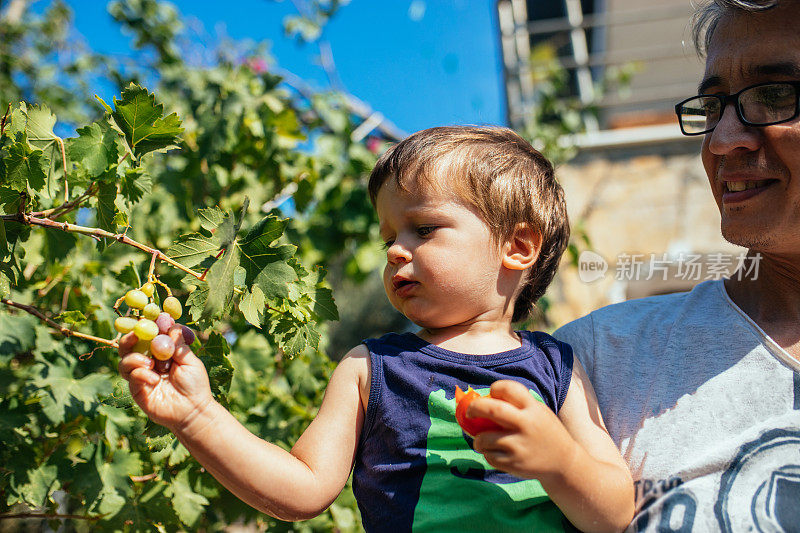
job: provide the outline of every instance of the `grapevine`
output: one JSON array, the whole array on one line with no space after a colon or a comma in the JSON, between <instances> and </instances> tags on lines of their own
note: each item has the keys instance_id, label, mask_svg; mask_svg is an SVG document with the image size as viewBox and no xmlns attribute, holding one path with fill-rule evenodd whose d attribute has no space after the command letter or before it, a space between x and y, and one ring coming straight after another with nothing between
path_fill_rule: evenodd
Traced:
<instances>
[{"instance_id":1,"label":"grapevine","mask_svg":"<svg viewBox=\"0 0 800 533\"><path fill-rule=\"evenodd\" d=\"M215 206L197 210L200 226L175 238L168 246L153 246L136 234L135 207L149 194L154 182L149 170L181 145L182 123L176 113L166 114L152 92L132 83L110 105L98 99L104 112L100 120L76 129L77 136L63 139L55 134L56 118L47 106L22 103L10 106L0 122L0 301L7 311L0 320L20 319L19 312L33 317L61 340L52 345L57 353L83 353L73 361L37 357L35 361L55 377L65 364L71 373L85 374L72 389L61 391L45 377L32 396L61 436L18 475L0 466L2 496L11 504L42 505L30 492L51 463L67 452L78 461L110 461L108 468L125 469L126 446L138 446L152 457L152 473L142 473L141 468L127 469L124 476L101 481L105 492L88 492L78 483L74 490L84 514L55 512L50 483L44 509L27 516L82 519L105 524L146 522L194 524L198 515L179 506L179 517L128 517L119 495L142 497L140 485L154 484L168 497L188 483L184 473L172 474L157 465L163 449L171 452L169 461L188 461L176 439L143 418L117 381L112 391L102 365L93 364L96 374L78 370L99 347L117 348L122 335L133 334L137 339L135 350L154 358L154 369L161 374L170 373L171 359L179 341L192 347L208 367L213 393L227 405L233 369L224 325L234 313L259 330L280 353L290 357L318 347L317 323L338 317L329 288L324 287L323 270L306 270L294 256L297 247L281 241L287 222L273 215L253 218L245 197L235 213ZM113 297L102 303L82 294L98 292L96 287L72 286L69 264L59 267L73 249L84 248L84 242L94 243L95 271L122 261L124 268L112 272L117 280L99 292ZM75 420L104 413L107 437L84 450L69 447L82 426L70 424L68 413L76 398L106 398ZM47 267L29 259L26 250L38 233L63 257L39 286L30 284L32 273ZM136 440L125 446L113 438L120 430L111 420L143 425ZM29 411L12 399L0 399L0 406L12 413ZM0 436L11 445L20 436L8 433L0 419ZM115 351L108 350L101 360L113 371ZM52 288L66 283L62 298L51 297ZM1 519L26 515L11 511L0 514ZM287 397L283 400L297 412L296 402Z\"/></svg>"}]
</instances>

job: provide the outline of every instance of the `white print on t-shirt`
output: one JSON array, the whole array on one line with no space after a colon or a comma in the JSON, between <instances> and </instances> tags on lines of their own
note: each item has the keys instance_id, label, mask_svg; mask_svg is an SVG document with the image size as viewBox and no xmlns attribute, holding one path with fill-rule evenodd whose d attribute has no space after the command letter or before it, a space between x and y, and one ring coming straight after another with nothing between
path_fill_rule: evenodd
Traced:
<instances>
[{"instance_id":1,"label":"white print on t-shirt","mask_svg":"<svg viewBox=\"0 0 800 533\"><path fill-rule=\"evenodd\" d=\"M765 431L755 440L743 445L721 477L714 512L720 531L727 533L749 530L764 532L800 532L800 429L779 429ZM698 506L696 497L680 478L674 477L667 480L641 480L636 482L637 499L641 499L641 513L631 527L632 531L692 532Z\"/></svg>"}]
</instances>

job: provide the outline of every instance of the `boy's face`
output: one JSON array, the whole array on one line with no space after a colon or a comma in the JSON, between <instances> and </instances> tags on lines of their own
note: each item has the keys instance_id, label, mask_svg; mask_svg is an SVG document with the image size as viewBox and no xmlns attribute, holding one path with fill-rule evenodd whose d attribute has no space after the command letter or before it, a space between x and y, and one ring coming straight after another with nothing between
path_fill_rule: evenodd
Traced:
<instances>
[{"instance_id":1,"label":"boy's face","mask_svg":"<svg viewBox=\"0 0 800 533\"><path fill-rule=\"evenodd\" d=\"M427 329L437 329L462 324L470 324L511 312L512 296L515 288L514 275L502 267L500 247L493 238L487 225L471 208L444 194L433 192L406 192L399 189L391 178L379 189L376 204L381 236L387 246L387 262L383 276L385 290L393 306L418 325Z\"/></svg>"}]
</instances>

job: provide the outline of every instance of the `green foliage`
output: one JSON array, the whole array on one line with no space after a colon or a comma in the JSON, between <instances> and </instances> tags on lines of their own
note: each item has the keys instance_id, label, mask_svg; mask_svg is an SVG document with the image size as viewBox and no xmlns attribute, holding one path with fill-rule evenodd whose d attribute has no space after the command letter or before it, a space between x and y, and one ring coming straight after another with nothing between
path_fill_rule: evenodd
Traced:
<instances>
[{"instance_id":1,"label":"green foliage","mask_svg":"<svg viewBox=\"0 0 800 533\"><path fill-rule=\"evenodd\" d=\"M633 63L605 70L604 78L593 87L594 98L592 102L585 103L571 95L568 70L560 63L555 47L546 43L537 46L531 50L530 61L532 81L535 88L535 99L525 120L523 135L557 165L565 163L576 155L576 149L570 140L574 135L587 132L587 122L590 117L595 120L599 117L597 104L611 89L618 90L627 86L632 75L638 67Z\"/></svg>"},{"instance_id":2,"label":"green foliage","mask_svg":"<svg viewBox=\"0 0 800 533\"><path fill-rule=\"evenodd\" d=\"M150 0L113 2L109 11L133 37L143 55L125 66L70 49L69 30L69 11L56 1L38 19L29 13L12 26L1 26L0 60L19 73L13 79L0 69L0 93L13 101L0 136L0 296L19 306L0 306L0 513L70 515L50 524L84 531L217 530L239 519L282 530L359 530L360 520L349 485L328 512L311 521L291 525L263 516L236 499L193 460L177 439L142 416L116 372L117 351L84 337L60 335L53 326L19 308L36 309L61 328L104 339L113 339L114 300L147 279L151 255L119 241L122 236L161 251L181 269L156 260L155 273L185 305L183 320L199 332L195 350L208 369L215 396L254 433L288 449L315 414L334 364L323 354L328 339L324 321L338 320L338 312L325 278L326 264L344 264L355 278L373 268L364 258L375 224L363 181L376 156L349 136L356 127L337 95L296 96L275 73L252 68L246 59L264 53L259 44L248 48L221 47L209 63L189 66L180 16L172 7ZM41 74L41 84L24 82L51 63L58 46L73 51L69 64L87 66L59 73L70 93L59 90L54 78ZM93 97L91 67L103 64L119 91L109 104ZM15 52L37 42L39 63L28 63Z\"/></svg>"}]
</instances>

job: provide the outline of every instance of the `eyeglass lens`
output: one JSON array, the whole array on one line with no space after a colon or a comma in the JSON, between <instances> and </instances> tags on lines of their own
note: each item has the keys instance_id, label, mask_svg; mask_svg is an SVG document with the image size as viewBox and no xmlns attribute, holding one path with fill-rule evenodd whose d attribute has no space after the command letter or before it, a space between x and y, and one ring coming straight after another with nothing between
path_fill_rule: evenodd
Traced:
<instances>
[{"instance_id":1,"label":"eyeglass lens","mask_svg":"<svg viewBox=\"0 0 800 533\"><path fill-rule=\"evenodd\" d=\"M797 113L798 97L795 86L790 84L770 84L752 87L739 94L738 105L741 115L749 125L767 125L791 119ZM707 132L713 129L719 121L722 113L722 101L719 97L711 96L699 96L682 104L679 109L680 120L685 132L690 134Z\"/></svg>"}]
</instances>

